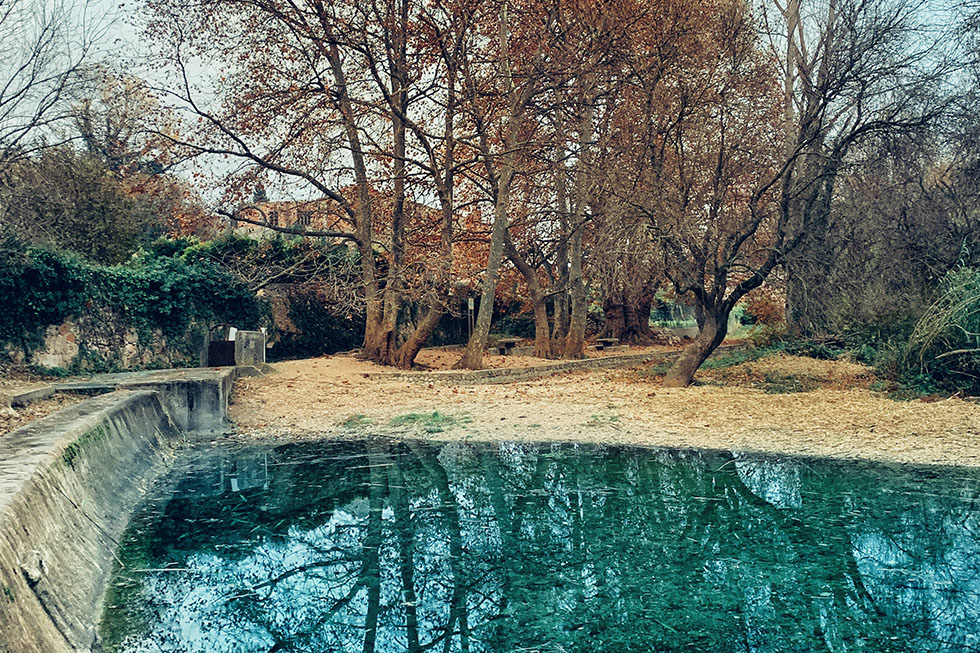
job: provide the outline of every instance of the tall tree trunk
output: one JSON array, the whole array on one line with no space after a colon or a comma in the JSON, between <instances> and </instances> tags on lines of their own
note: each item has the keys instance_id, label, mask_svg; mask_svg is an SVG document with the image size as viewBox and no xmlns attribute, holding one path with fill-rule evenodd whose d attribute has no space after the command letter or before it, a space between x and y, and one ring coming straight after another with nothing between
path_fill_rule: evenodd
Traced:
<instances>
[{"instance_id":1,"label":"tall tree trunk","mask_svg":"<svg viewBox=\"0 0 980 653\"><path fill-rule=\"evenodd\" d=\"M663 383L664 387L686 387L691 384L694 374L709 356L724 340L727 334L728 320L730 309L724 301L721 306L701 306L699 313L699 332L693 343L687 346L668 371L664 378Z\"/></svg>"},{"instance_id":2,"label":"tall tree trunk","mask_svg":"<svg viewBox=\"0 0 980 653\"><path fill-rule=\"evenodd\" d=\"M415 329L397 352L395 364L399 369L411 369L419 352L437 328L440 320L445 312L442 302L436 297L432 297L429 302L425 313Z\"/></svg>"},{"instance_id":3,"label":"tall tree trunk","mask_svg":"<svg viewBox=\"0 0 980 653\"><path fill-rule=\"evenodd\" d=\"M343 119L345 133L350 149L357 193L354 230L358 240L363 285L365 290L366 310L365 330L362 356L371 360L387 362L394 350L394 325L390 316L386 314L386 301L380 288L374 256L373 241L372 202L364 155L352 102L347 89L346 77L338 45L332 42L327 52L335 85L335 92ZM329 24L321 21L329 34Z\"/></svg>"},{"instance_id":4,"label":"tall tree trunk","mask_svg":"<svg viewBox=\"0 0 980 653\"><path fill-rule=\"evenodd\" d=\"M551 327L548 317L546 300L544 294L539 287L536 291L531 293L535 323L535 340L533 354L534 357L549 359L553 358L551 346Z\"/></svg>"},{"instance_id":5,"label":"tall tree trunk","mask_svg":"<svg viewBox=\"0 0 980 653\"><path fill-rule=\"evenodd\" d=\"M555 284L559 292L554 297L554 320L552 340L552 352L559 353L564 349L564 342L568 332L569 308L569 261L567 239L569 232L569 215L571 207L567 192L567 185L565 181L566 167L562 164L556 180L556 190L559 206L559 228L561 236L556 253L556 261L557 277Z\"/></svg>"},{"instance_id":6,"label":"tall tree trunk","mask_svg":"<svg viewBox=\"0 0 980 653\"><path fill-rule=\"evenodd\" d=\"M618 338L623 344L638 345L645 345L652 344L655 340L655 335L649 325L649 318L652 305L652 300L646 297L638 300L629 297L627 293L622 291L612 291L606 297L603 306L606 321L605 332L606 337Z\"/></svg>"},{"instance_id":7,"label":"tall tree trunk","mask_svg":"<svg viewBox=\"0 0 980 653\"><path fill-rule=\"evenodd\" d=\"M442 162L437 160L437 149L429 144L429 135L408 117L409 67L407 61L407 35L409 27L409 0L397 0L391 22L397 27L391 31L389 97L393 139L393 181L391 258L380 321L373 330L368 358L404 369L412 368L417 355L436 329L445 310L445 299L450 293L450 281L452 262L454 158L455 146L454 134L456 105L455 84L457 70L454 61L447 57L448 96L443 122ZM441 206L441 241L436 271L431 276L424 314L407 337L399 337L399 314L401 306L400 294L403 288L406 218L406 137L409 127L425 146Z\"/></svg>"},{"instance_id":8,"label":"tall tree trunk","mask_svg":"<svg viewBox=\"0 0 980 653\"><path fill-rule=\"evenodd\" d=\"M604 336L618 339L625 340L627 334L626 313L626 303L622 292L617 290L609 290L603 302L603 310L605 319Z\"/></svg>"},{"instance_id":9,"label":"tall tree trunk","mask_svg":"<svg viewBox=\"0 0 980 653\"><path fill-rule=\"evenodd\" d=\"M533 86L526 79L524 89L519 89L515 84L509 61L509 25L508 6L504 4L500 16L498 31L500 50L500 74L507 86L510 103L503 138L503 153L499 156L500 164L498 172L494 170L494 161L489 142L489 126L483 118L482 112L477 114L480 149L487 175L493 187L494 212L488 261L482 284L480 304L473 332L461 358L455 363L454 368L481 369L490 328L497 281L508 223L510 189L515 168L515 152L526 106L533 92ZM534 58L539 61L544 53L540 47ZM470 81L471 95L476 92ZM475 96L474 102L479 103Z\"/></svg>"},{"instance_id":10,"label":"tall tree trunk","mask_svg":"<svg viewBox=\"0 0 980 653\"><path fill-rule=\"evenodd\" d=\"M426 311L415 330L397 352L395 364L399 369L410 369L421 349L433 334L446 310L443 299L449 296L452 270L453 253L452 249L453 229L453 198L452 187L454 158L452 153L453 141L449 136L446 143L449 150L445 156L445 181L441 183L439 192L441 207L441 239L437 266L428 297ZM452 129L452 115L447 117L447 131Z\"/></svg>"},{"instance_id":11,"label":"tall tree trunk","mask_svg":"<svg viewBox=\"0 0 980 653\"><path fill-rule=\"evenodd\" d=\"M446 310L444 299L448 299L451 293L452 268L453 258L455 158L455 139L454 135L456 106L455 83L457 70L453 61L447 60L447 76L449 84L447 103L443 118L443 157L441 163L437 161L435 148L427 147L441 208L440 247L427 303L426 312L414 331L397 351L395 363L399 369L411 369L419 352L433 334ZM422 131L416 128L415 135L422 140L428 142ZM407 0L403 6L403 17L407 25Z\"/></svg>"},{"instance_id":12,"label":"tall tree trunk","mask_svg":"<svg viewBox=\"0 0 980 653\"><path fill-rule=\"evenodd\" d=\"M498 274L504 247L504 238L508 223L507 206L509 191L502 183L498 192L497 202L495 206L487 268L483 279L479 307L474 329L462 356L453 367L459 369L481 369L484 351L486 347L490 328ZM508 179L506 186L510 186Z\"/></svg>"},{"instance_id":13,"label":"tall tree trunk","mask_svg":"<svg viewBox=\"0 0 980 653\"><path fill-rule=\"evenodd\" d=\"M587 319L587 290L583 275L583 236L585 217L585 211L591 189L591 154L593 137L594 99L587 95L580 120L579 131L579 150L577 163L574 214L570 225L573 230L569 243L569 272L571 291L571 312L568 332L565 339L563 354L564 358L585 358L585 334Z\"/></svg>"},{"instance_id":14,"label":"tall tree trunk","mask_svg":"<svg viewBox=\"0 0 980 653\"><path fill-rule=\"evenodd\" d=\"M395 334L395 323L384 310L384 302L379 300L368 301L366 319L364 343L360 357L387 365L396 349Z\"/></svg>"},{"instance_id":15,"label":"tall tree trunk","mask_svg":"<svg viewBox=\"0 0 980 653\"><path fill-rule=\"evenodd\" d=\"M570 239L570 267L569 271L571 290L571 312L568 332L565 339L563 354L564 358L584 358L585 332L587 320L586 287L584 281L582 269L582 225L578 225Z\"/></svg>"},{"instance_id":16,"label":"tall tree trunk","mask_svg":"<svg viewBox=\"0 0 980 653\"><path fill-rule=\"evenodd\" d=\"M626 302L625 307L625 316L627 336L626 340L629 344L638 345L652 344L655 340L655 335L650 326L650 317L652 305L652 298L647 295L640 299Z\"/></svg>"},{"instance_id":17,"label":"tall tree trunk","mask_svg":"<svg viewBox=\"0 0 980 653\"><path fill-rule=\"evenodd\" d=\"M521 256L509 235L505 233L505 251L509 259L520 272L528 286L535 319L535 340L533 356L550 360L551 356L550 325L548 319L545 295L537 275L537 271L528 264L525 259Z\"/></svg>"},{"instance_id":18,"label":"tall tree trunk","mask_svg":"<svg viewBox=\"0 0 980 653\"><path fill-rule=\"evenodd\" d=\"M383 364L394 365L398 359L398 317L401 306L400 295L404 262L406 125L403 119L408 109L406 70L406 55L407 1L401 0L397 17L393 16L394 63L390 76L391 94L394 106L389 112L392 128L393 145L392 216L389 266L383 295L381 318L374 332L370 348L367 352L369 358Z\"/></svg>"}]
</instances>

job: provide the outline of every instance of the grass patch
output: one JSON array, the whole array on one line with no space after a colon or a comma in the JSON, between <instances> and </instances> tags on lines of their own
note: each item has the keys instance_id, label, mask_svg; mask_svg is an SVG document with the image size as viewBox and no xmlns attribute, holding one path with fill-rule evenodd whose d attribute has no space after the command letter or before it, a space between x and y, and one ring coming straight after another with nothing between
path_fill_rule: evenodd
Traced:
<instances>
[{"instance_id":1,"label":"grass patch","mask_svg":"<svg viewBox=\"0 0 980 653\"><path fill-rule=\"evenodd\" d=\"M761 389L767 394L788 394L811 391L819 387L819 380L808 376L799 376L788 374L782 374L771 372L765 374L761 383L753 384L757 387Z\"/></svg>"},{"instance_id":2,"label":"grass patch","mask_svg":"<svg viewBox=\"0 0 980 653\"><path fill-rule=\"evenodd\" d=\"M712 356L702 364L700 370L718 370L737 366L744 363L757 360L781 352L780 347L769 347L765 348L740 349L718 356ZM651 364L647 367L636 372L637 377L646 380L655 380L663 377L673 365L673 361L662 361Z\"/></svg>"},{"instance_id":3,"label":"grass patch","mask_svg":"<svg viewBox=\"0 0 980 653\"><path fill-rule=\"evenodd\" d=\"M658 362L636 372L637 376L642 379L651 380L663 377L670 368L672 363L664 361L666 362Z\"/></svg>"},{"instance_id":4,"label":"grass patch","mask_svg":"<svg viewBox=\"0 0 980 653\"><path fill-rule=\"evenodd\" d=\"M620 416L615 414L606 415L594 414L589 417L587 424L589 426L601 426L614 424L620 420Z\"/></svg>"},{"instance_id":5,"label":"grass patch","mask_svg":"<svg viewBox=\"0 0 980 653\"><path fill-rule=\"evenodd\" d=\"M349 417L341 423L341 427L352 429L369 425L371 424L371 419L362 414L356 414Z\"/></svg>"},{"instance_id":6,"label":"grass patch","mask_svg":"<svg viewBox=\"0 0 980 653\"><path fill-rule=\"evenodd\" d=\"M430 414L424 413L411 413L395 417L390 420L389 424L394 427L418 426L427 433L439 433L444 431L446 427L450 426L456 423L456 419L436 411Z\"/></svg>"},{"instance_id":7,"label":"grass patch","mask_svg":"<svg viewBox=\"0 0 980 653\"><path fill-rule=\"evenodd\" d=\"M905 376L901 381L897 381L885 379L879 379L870 384L869 389L883 394L890 400L901 402L906 402L920 400L933 400L949 398L951 394L936 385L931 377L925 375Z\"/></svg>"}]
</instances>

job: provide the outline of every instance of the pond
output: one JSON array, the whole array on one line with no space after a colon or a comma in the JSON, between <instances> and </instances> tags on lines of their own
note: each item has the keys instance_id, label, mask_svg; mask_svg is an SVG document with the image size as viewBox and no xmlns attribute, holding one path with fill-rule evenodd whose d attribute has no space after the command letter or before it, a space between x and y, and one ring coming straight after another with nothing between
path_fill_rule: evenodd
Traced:
<instances>
[{"instance_id":1,"label":"pond","mask_svg":"<svg viewBox=\"0 0 980 653\"><path fill-rule=\"evenodd\" d=\"M171 474L155 486L127 530L109 589L101 628L104 650L241 652L602 651L969 651L980 647L980 474L962 469L910 468L720 453L598 446L397 442L373 439L254 448L190 450Z\"/></svg>"}]
</instances>

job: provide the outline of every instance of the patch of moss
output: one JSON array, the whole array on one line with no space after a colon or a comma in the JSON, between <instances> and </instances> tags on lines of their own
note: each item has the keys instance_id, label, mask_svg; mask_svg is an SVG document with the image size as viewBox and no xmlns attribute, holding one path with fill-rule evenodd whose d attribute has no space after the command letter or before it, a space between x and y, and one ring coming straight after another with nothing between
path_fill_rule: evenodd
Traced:
<instances>
[{"instance_id":1,"label":"patch of moss","mask_svg":"<svg viewBox=\"0 0 980 653\"><path fill-rule=\"evenodd\" d=\"M430 414L416 413L412 413L392 418L389 423L391 426L398 427L417 425L421 427L426 433L436 433L443 432L447 426L453 425L456 421L453 417L436 412Z\"/></svg>"},{"instance_id":2,"label":"patch of moss","mask_svg":"<svg viewBox=\"0 0 980 653\"><path fill-rule=\"evenodd\" d=\"M362 414L356 414L349 417L340 424L342 427L352 429L365 426L371 424L371 419Z\"/></svg>"},{"instance_id":3,"label":"patch of moss","mask_svg":"<svg viewBox=\"0 0 980 653\"><path fill-rule=\"evenodd\" d=\"M15 598L11 589L8 585L3 585L3 594L11 603L15 602Z\"/></svg>"},{"instance_id":4,"label":"patch of moss","mask_svg":"<svg viewBox=\"0 0 980 653\"><path fill-rule=\"evenodd\" d=\"M104 427L100 426L90 430L74 441L67 446L62 453L61 460L67 466L74 469L76 459L81 452L87 445L105 438L106 434Z\"/></svg>"}]
</instances>

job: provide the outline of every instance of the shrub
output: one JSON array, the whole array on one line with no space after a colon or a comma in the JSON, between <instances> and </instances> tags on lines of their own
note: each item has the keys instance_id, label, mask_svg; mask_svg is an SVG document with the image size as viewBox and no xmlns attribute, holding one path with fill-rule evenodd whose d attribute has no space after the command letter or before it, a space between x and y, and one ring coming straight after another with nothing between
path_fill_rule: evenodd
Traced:
<instances>
[{"instance_id":1,"label":"shrub","mask_svg":"<svg viewBox=\"0 0 980 653\"><path fill-rule=\"evenodd\" d=\"M521 338L534 338L535 334L535 325L533 313L526 311L523 312L506 315L496 320L494 324L495 328L499 333Z\"/></svg>"},{"instance_id":2,"label":"shrub","mask_svg":"<svg viewBox=\"0 0 980 653\"><path fill-rule=\"evenodd\" d=\"M6 309L0 313L0 343L12 344L27 353L39 345L45 329L73 317L91 316L108 325L134 329L142 341L147 341L158 328L173 347L185 349L184 354L192 354L187 332L191 324L231 323L243 328L257 328L260 315L259 301L242 284L214 266L202 263L192 265L182 260L166 258L133 261L124 265L102 266L85 262L71 255L37 248L12 246L9 242L0 252L0 302ZM93 359L95 352L86 350L84 342L79 342L79 363L93 369L111 369L112 363Z\"/></svg>"},{"instance_id":3,"label":"shrub","mask_svg":"<svg viewBox=\"0 0 980 653\"><path fill-rule=\"evenodd\" d=\"M782 302L778 301L769 295L759 294L749 298L745 305L744 314L751 324L757 324L774 326L785 325L785 311Z\"/></svg>"},{"instance_id":4,"label":"shrub","mask_svg":"<svg viewBox=\"0 0 980 653\"><path fill-rule=\"evenodd\" d=\"M824 342L808 339L799 339L785 342L784 349L788 354L807 357L820 360L836 360L844 351L839 348Z\"/></svg>"},{"instance_id":5,"label":"shrub","mask_svg":"<svg viewBox=\"0 0 980 653\"><path fill-rule=\"evenodd\" d=\"M787 334L787 330L785 324L778 324L774 325L761 323L755 324L749 329L748 338L756 348L764 349L772 347L784 340Z\"/></svg>"},{"instance_id":6,"label":"shrub","mask_svg":"<svg viewBox=\"0 0 980 653\"><path fill-rule=\"evenodd\" d=\"M15 243L8 242L0 253L0 304L5 308L0 313L0 341L14 343L22 347L39 338L39 331L50 324L60 324L69 316L78 313L93 294L91 269L80 260L71 256L34 248L20 249Z\"/></svg>"},{"instance_id":7,"label":"shrub","mask_svg":"<svg viewBox=\"0 0 980 653\"><path fill-rule=\"evenodd\" d=\"M903 361L908 375L916 377L926 374L938 387L950 390L961 390L973 393L980 392L980 269L962 266L947 273L940 287L939 297L925 312L916 324L908 341L908 346Z\"/></svg>"},{"instance_id":8,"label":"shrub","mask_svg":"<svg viewBox=\"0 0 980 653\"><path fill-rule=\"evenodd\" d=\"M125 321L142 330L158 328L169 338L179 338L193 321L211 324L230 323L242 328L254 328L258 326L260 312L257 300L242 283L216 267L202 262L190 264L180 259L162 258L137 266L120 266L93 269L93 292L103 305L118 312Z\"/></svg>"},{"instance_id":9,"label":"shrub","mask_svg":"<svg viewBox=\"0 0 980 653\"><path fill-rule=\"evenodd\" d=\"M313 357L353 349L361 345L364 333L364 316L361 312L348 315L331 310L330 304L317 292L297 292L288 294L289 320L296 326L296 332L286 331L279 331L279 341L268 351L272 362L294 358Z\"/></svg>"}]
</instances>

